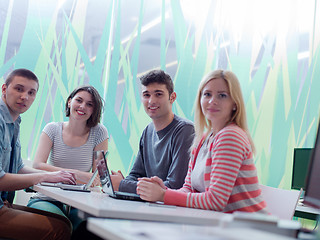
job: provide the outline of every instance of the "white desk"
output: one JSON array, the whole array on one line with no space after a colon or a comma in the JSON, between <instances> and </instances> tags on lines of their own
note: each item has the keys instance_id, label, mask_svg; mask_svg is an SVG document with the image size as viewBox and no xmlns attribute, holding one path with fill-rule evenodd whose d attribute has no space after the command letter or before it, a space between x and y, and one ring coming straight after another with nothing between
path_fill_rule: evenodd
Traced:
<instances>
[{"instance_id":1,"label":"white desk","mask_svg":"<svg viewBox=\"0 0 320 240\"><path fill-rule=\"evenodd\" d=\"M171 240L189 240L193 239L210 240L268 240L291 240L295 238L280 235L270 232L262 231L250 228L240 227L230 229L214 226L207 226L191 225L172 223L166 223L152 222L127 220L92 218L88 218L87 228L100 237L111 240L131 240L135 239L144 240L158 240L162 239Z\"/></svg>"},{"instance_id":2,"label":"white desk","mask_svg":"<svg viewBox=\"0 0 320 240\"><path fill-rule=\"evenodd\" d=\"M220 212L155 204L126 200L120 200L111 198L106 194L94 192L84 192L68 191L53 187L47 187L36 185L33 189L84 212L91 216L100 217L101 220L91 220L94 224L90 226L91 230L98 235L111 231L120 232L125 234L125 231L114 227L104 227L105 225L111 226L124 222L124 229L126 229L128 224L134 224L131 229L135 229L140 223L141 229L147 230L146 235L149 234L147 229L155 226L159 226L159 235L169 230L173 232L178 228L178 232L184 229L193 229L184 233L184 240L190 235L195 232L205 237L207 233L211 236L211 229L217 229L215 234L220 234L222 225L224 231L233 233L237 232L245 234L249 232L253 236L268 235L269 232L277 232L278 238L268 238L271 239L278 239L280 240L291 239L283 236L292 236L296 231L297 227L291 228L281 226L281 221L277 221L274 217L265 215L254 215L246 213L230 214L225 214ZM252 239L250 238L239 238L237 233L232 235L224 235L223 239ZM265 239L256 236L254 239ZM261 234L258 229L263 230ZM113 218L111 219L101 219L102 218ZM131 239L129 238L118 238L121 239ZM115 239L120 236L115 235ZM139 239L144 239L142 235Z\"/></svg>"},{"instance_id":3,"label":"white desk","mask_svg":"<svg viewBox=\"0 0 320 240\"><path fill-rule=\"evenodd\" d=\"M33 189L59 201L76 208L94 217L101 217L123 219L144 220L166 222L203 225L218 225L221 220L228 214L212 211L188 208L155 204L145 202L141 202L126 200L113 199L106 194L94 192L88 193L84 192L68 191L53 187L48 187L36 185Z\"/></svg>"},{"instance_id":4,"label":"white desk","mask_svg":"<svg viewBox=\"0 0 320 240\"><path fill-rule=\"evenodd\" d=\"M313 220L317 220L319 215L320 215L320 210L318 209L317 209L303 205L299 203L296 208L294 216L304 218Z\"/></svg>"}]
</instances>

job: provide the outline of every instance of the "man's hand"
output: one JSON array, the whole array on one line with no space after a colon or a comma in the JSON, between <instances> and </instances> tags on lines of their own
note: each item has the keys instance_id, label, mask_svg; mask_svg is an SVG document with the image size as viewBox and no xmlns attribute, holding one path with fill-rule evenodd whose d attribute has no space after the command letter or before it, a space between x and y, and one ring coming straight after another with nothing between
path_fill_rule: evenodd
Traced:
<instances>
[{"instance_id":1,"label":"man's hand","mask_svg":"<svg viewBox=\"0 0 320 240\"><path fill-rule=\"evenodd\" d=\"M44 177L42 181L49 182L54 182L52 183L60 182L68 184L76 184L76 179L74 173L62 170L62 171L49 172L45 173Z\"/></svg>"},{"instance_id":2,"label":"man's hand","mask_svg":"<svg viewBox=\"0 0 320 240\"><path fill-rule=\"evenodd\" d=\"M111 172L111 179L114 190L117 191L119 190L119 186L122 179L123 181L124 177L120 170L116 171L118 172L112 171Z\"/></svg>"},{"instance_id":3,"label":"man's hand","mask_svg":"<svg viewBox=\"0 0 320 240\"><path fill-rule=\"evenodd\" d=\"M33 185L37 184L41 182L47 182L56 183L60 182L70 184L76 184L76 180L74 174L68 171L61 171L49 172L41 170L37 170L33 172L28 170L32 168L27 169L23 168L23 170L18 172L22 174L7 173L2 177L0 179L0 189L3 191L13 191L27 188Z\"/></svg>"}]
</instances>

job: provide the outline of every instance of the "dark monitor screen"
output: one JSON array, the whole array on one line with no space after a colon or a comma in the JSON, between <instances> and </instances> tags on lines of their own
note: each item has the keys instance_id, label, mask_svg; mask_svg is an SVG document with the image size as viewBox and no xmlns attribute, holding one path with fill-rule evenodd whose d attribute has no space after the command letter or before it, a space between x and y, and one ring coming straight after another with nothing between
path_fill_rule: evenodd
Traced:
<instances>
[{"instance_id":1,"label":"dark monitor screen","mask_svg":"<svg viewBox=\"0 0 320 240\"><path fill-rule=\"evenodd\" d=\"M313 207L320 209L320 122L319 122L317 134L313 152L312 151L312 155L308 172L307 176L306 187L305 192L304 203Z\"/></svg>"},{"instance_id":2,"label":"dark monitor screen","mask_svg":"<svg viewBox=\"0 0 320 240\"><path fill-rule=\"evenodd\" d=\"M305 191L306 176L307 176L309 164L313 148L294 148L293 165L292 177L292 181L291 188L294 189L300 190L301 188Z\"/></svg>"}]
</instances>

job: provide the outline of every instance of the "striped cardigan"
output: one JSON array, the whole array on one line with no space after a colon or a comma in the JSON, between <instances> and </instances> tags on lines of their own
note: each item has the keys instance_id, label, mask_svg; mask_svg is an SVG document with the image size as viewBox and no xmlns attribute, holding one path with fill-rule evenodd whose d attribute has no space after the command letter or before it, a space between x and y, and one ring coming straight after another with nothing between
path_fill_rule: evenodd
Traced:
<instances>
[{"instance_id":1,"label":"striped cardigan","mask_svg":"<svg viewBox=\"0 0 320 240\"><path fill-rule=\"evenodd\" d=\"M205 187L205 192L198 193L191 185L191 173L195 165L198 153L201 147L207 147L202 145L204 138L199 144L197 148L193 150L187 173L183 187L178 190L167 189L164 198L164 204L173 205L219 211L230 213L235 211L256 212L267 213L266 209L266 204L262 198L259 186L257 174L253 159L253 155L249 141L245 132L241 128L234 124L230 124L217 133L208 145L209 151L211 157L206 160L206 166L204 175Z\"/></svg>"}]
</instances>

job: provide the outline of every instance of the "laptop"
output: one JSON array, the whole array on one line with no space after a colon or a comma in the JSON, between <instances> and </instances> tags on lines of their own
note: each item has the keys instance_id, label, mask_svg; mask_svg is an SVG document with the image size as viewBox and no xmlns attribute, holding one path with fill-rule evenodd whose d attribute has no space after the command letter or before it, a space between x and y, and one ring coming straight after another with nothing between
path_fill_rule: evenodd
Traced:
<instances>
[{"instance_id":1,"label":"laptop","mask_svg":"<svg viewBox=\"0 0 320 240\"><path fill-rule=\"evenodd\" d=\"M125 192L115 191L114 190L111 179L107 164L106 157L108 153L108 151L107 150L106 154L103 154L103 158L99 162L98 160L97 168L99 173L102 190L103 192L108 194L110 197L118 199L130 200L139 201L143 201L138 194Z\"/></svg>"},{"instance_id":2,"label":"laptop","mask_svg":"<svg viewBox=\"0 0 320 240\"><path fill-rule=\"evenodd\" d=\"M54 183L45 182L39 183L44 186L58 187L64 190L80 191L85 192L91 192L90 187L92 184L98 173L98 170L97 167L89 181L85 184L78 184L72 185L72 184Z\"/></svg>"}]
</instances>

